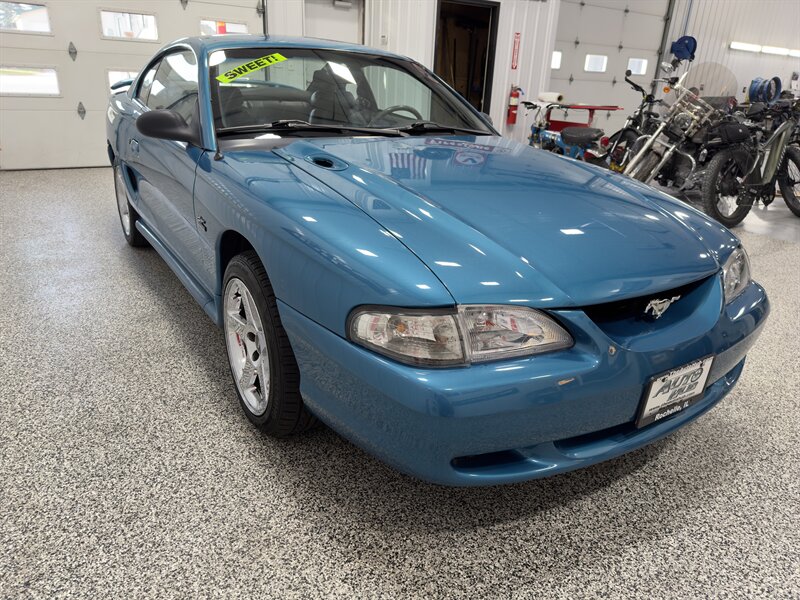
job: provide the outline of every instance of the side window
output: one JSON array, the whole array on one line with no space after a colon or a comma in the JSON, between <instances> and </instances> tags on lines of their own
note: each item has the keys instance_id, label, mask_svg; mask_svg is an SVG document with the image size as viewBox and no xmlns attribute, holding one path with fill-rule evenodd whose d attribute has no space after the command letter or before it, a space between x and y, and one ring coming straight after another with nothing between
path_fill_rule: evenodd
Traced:
<instances>
[{"instance_id":1,"label":"side window","mask_svg":"<svg viewBox=\"0 0 800 600\"><path fill-rule=\"evenodd\" d=\"M194 54L190 50L166 55L159 65L146 102L147 106L152 109L169 109L178 112L191 125L197 117L198 107L198 68Z\"/></svg>"},{"instance_id":2,"label":"side window","mask_svg":"<svg viewBox=\"0 0 800 600\"><path fill-rule=\"evenodd\" d=\"M136 97L141 103L146 105L159 63L157 63L148 70L143 78L137 93Z\"/></svg>"}]
</instances>

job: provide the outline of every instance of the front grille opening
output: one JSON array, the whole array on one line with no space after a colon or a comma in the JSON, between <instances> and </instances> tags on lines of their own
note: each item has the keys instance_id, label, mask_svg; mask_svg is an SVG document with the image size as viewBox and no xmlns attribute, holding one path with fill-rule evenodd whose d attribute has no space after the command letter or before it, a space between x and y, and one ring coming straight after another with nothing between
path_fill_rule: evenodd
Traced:
<instances>
[{"instance_id":1,"label":"front grille opening","mask_svg":"<svg viewBox=\"0 0 800 600\"><path fill-rule=\"evenodd\" d=\"M633 319L641 321L652 321L653 318L645 313L645 309L650 301L656 298L669 298L680 296L680 300L676 301L671 309L674 313L681 303L686 305L691 295L710 279L707 277L683 286L634 298L584 307L584 312L598 325L626 319Z\"/></svg>"},{"instance_id":2,"label":"front grille opening","mask_svg":"<svg viewBox=\"0 0 800 600\"><path fill-rule=\"evenodd\" d=\"M713 275L686 285L630 299L584 307L583 311L603 332L619 343L624 344L626 340L666 329L690 317L701 306L713 289L717 278ZM670 299L677 298L658 319L650 312L645 311L652 300Z\"/></svg>"}]
</instances>

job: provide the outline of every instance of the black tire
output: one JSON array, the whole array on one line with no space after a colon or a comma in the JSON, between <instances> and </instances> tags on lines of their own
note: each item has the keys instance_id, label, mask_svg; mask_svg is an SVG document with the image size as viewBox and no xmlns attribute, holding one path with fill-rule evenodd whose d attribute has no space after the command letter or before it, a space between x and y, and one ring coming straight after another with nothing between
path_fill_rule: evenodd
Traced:
<instances>
[{"instance_id":1,"label":"black tire","mask_svg":"<svg viewBox=\"0 0 800 600\"><path fill-rule=\"evenodd\" d=\"M117 203L118 213L123 234L128 244L134 247L144 247L149 245L146 239L136 227L136 223L139 218L138 214L132 206L130 202L124 175L121 163L117 160L113 166L114 174L115 196Z\"/></svg>"},{"instance_id":2,"label":"black tire","mask_svg":"<svg viewBox=\"0 0 800 600\"><path fill-rule=\"evenodd\" d=\"M800 148L792 146L788 146L786 152L783 165L778 175L778 184L783 198L787 206L796 216L800 217Z\"/></svg>"},{"instance_id":3,"label":"black tire","mask_svg":"<svg viewBox=\"0 0 800 600\"><path fill-rule=\"evenodd\" d=\"M750 160L748 152L742 148L727 148L716 154L708 164L702 184L702 195L704 210L707 214L727 227L731 228L739 224L751 210L752 204L744 205L739 205L731 212L723 213L720 208L719 203L722 197L740 196L742 191L734 178L746 175L743 166Z\"/></svg>"},{"instance_id":4,"label":"black tire","mask_svg":"<svg viewBox=\"0 0 800 600\"><path fill-rule=\"evenodd\" d=\"M275 295L263 266L255 252L248 251L234 257L226 268L223 284L223 326L231 371L240 404L248 419L265 434L275 437L283 437L305 431L317 423L316 419L305 407L299 390L300 374L288 337L280 321ZM232 339L239 339L233 324L229 321L227 300L231 285L239 286L241 282L245 286L256 306L256 316L263 327L263 340L268 356L268 388L265 411L260 414L245 399L234 369L235 357L231 355ZM240 346L243 352L245 347L242 339Z\"/></svg>"}]
</instances>

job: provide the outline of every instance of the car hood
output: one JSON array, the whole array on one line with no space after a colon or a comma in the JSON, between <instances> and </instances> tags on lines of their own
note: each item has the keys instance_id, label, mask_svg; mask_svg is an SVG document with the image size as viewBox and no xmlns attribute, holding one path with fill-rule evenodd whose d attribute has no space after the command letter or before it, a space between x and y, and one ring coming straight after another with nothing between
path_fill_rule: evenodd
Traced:
<instances>
[{"instance_id":1,"label":"car hood","mask_svg":"<svg viewBox=\"0 0 800 600\"><path fill-rule=\"evenodd\" d=\"M668 210L626 179L602 169L571 160L500 137L444 136L397 138L338 138L295 141L274 151L326 184L372 217L388 235L395 236L436 274L458 303L515 303L543 307L566 307L596 304L664 291L705 277L719 270L717 243L700 233L678 211Z\"/></svg>"}]
</instances>

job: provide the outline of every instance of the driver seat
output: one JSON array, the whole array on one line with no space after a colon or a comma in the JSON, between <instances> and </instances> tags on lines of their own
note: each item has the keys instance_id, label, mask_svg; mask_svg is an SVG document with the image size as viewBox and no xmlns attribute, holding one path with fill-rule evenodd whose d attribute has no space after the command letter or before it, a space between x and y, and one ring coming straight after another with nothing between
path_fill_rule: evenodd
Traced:
<instances>
[{"instance_id":1,"label":"driver seat","mask_svg":"<svg viewBox=\"0 0 800 600\"><path fill-rule=\"evenodd\" d=\"M567 127L561 130L561 135L562 139L567 145L588 146L602 137L604 132L600 129L584 127Z\"/></svg>"},{"instance_id":2,"label":"driver seat","mask_svg":"<svg viewBox=\"0 0 800 600\"><path fill-rule=\"evenodd\" d=\"M310 95L311 110L309 116L309 123L335 124L348 123L367 124L358 110L356 100L352 94L346 90L346 81L323 68L318 70L313 73L312 81L307 89Z\"/></svg>"}]
</instances>

